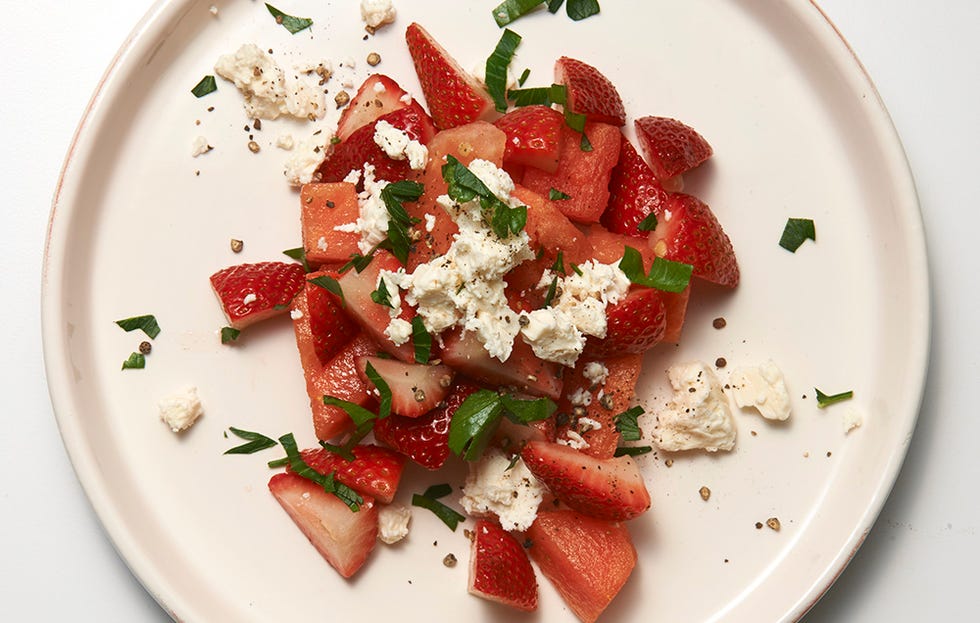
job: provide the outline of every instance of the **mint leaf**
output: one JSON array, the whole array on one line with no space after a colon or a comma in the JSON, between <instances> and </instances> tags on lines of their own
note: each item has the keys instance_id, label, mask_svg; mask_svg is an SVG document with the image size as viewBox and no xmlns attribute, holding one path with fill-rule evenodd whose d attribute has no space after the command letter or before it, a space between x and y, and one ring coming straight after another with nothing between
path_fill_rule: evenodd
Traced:
<instances>
[{"instance_id":1,"label":"mint leaf","mask_svg":"<svg viewBox=\"0 0 980 623\"><path fill-rule=\"evenodd\" d=\"M416 363L423 364L428 364L431 353L432 338L425 327L421 316L414 316L411 322L412 328L412 336L414 348L414 356Z\"/></svg>"},{"instance_id":2,"label":"mint leaf","mask_svg":"<svg viewBox=\"0 0 980 623\"><path fill-rule=\"evenodd\" d=\"M523 89L513 89L508 91L507 95L515 107L521 107L531 105L541 105L550 106L553 104L558 104L565 105L567 97L566 86L559 84L553 84L549 87L538 87Z\"/></svg>"},{"instance_id":3,"label":"mint leaf","mask_svg":"<svg viewBox=\"0 0 980 623\"><path fill-rule=\"evenodd\" d=\"M818 404L818 408L824 408L833 404L853 398L853 392L852 390L831 395L825 394L815 387L815 390Z\"/></svg>"},{"instance_id":4,"label":"mint leaf","mask_svg":"<svg viewBox=\"0 0 980 623\"><path fill-rule=\"evenodd\" d=\"M307 273L312 272L306 259L304 247L296 247L298 248L287 249L282 252L284 255L300 262Z\"/></svg>"},{"instance_id":5,"label":"mint leaf","mask_svg":"<svg viewBox=\"0 0 980 623\"><path fill-rule=\"evenodd\" d=\"M349 261L340 267L338 271L341 274L345 273L352 268L359 274L370 264L373 259L373 253L379 247L375 246L367 255L351 254Z\"/></svg>"},{"instance_id":6,"label":"mint leaf","mask_svg":"<svg viewBox=\"0 0 980 623\"><path fill-rule=\"evenodd\" d=\"M277 23L281 25L293 35L311 26L314 20L307 18L300 18L286 14L267 3L264 4Z\"/></svg>"},{"instance_id":7,"label":"mint leaf","mask_svg":"<svg viewBox=\"0 0 980 623\"><path fill-rule=\"evenodd\" d=\"M328 275L321 275L319 276L308 280L308 282L325 289L340 298L343 303L345 300L343 292L338 280Z\"/></svg>"},{"instance_id":8,"label":"mint leaf","mask_svg":"<svg viewBox=\"0 0 980 623\"><path fill-rule=\"evenodd\" d=\"M479 390L466 398L453 415L450 425L448 444L450 449L465 460L470 461L479 459L494 433L502 416L503 407L496 392L488 390Z\"/></svg>"},{"instance_id":9,"label":"mint leaf","mask_svg":"<svg viewBox=\"0 0 980 623\"><path fill-rule=\"evenodd\" d=\"M658 225L658 221L656 215L651 212L648 216L641 220L637 227L638 231L651 231L655 230Z\"/></svg>"},{"instance_id":10,"label":"mint leaf","mask_svg":"<svg viewBox=\"0 0 980 623\"><path fill-rule=\"evenodd\" d=\"M578 267L578 265L574 263L570 263L571 268L574 273L579 276L582 276L583 274L582 270Z\"/></svg>"},{"instance_id":11,"label":"mint leaf","mask_svg":"<svg viewBox=\"0 0 980 623\"><path fill-rule=\"evenodd\" d=\"M577 21L583 20L600 12L600 8L597 0L568 0L566 7L567 14L572 20Z\"/></svg>"},{"instance_id":12,"label":"mint leaf","mask_svg":"<svg viewBox=\"0 0 980 623\"><path fill-rule=\"evenodd\" d=\"M517 234L526 226L527 212L526 206L511 207L496 197L482 181L452 155L446 155L447 162L442 168L442 175L447 184L449 197L458 203L465 203L479 198L482 210L489 215L490 225L497 236L502 239L508 237L510 233Z\"/></svg>"},{"instance_id":13,"label":"mint leaf","mask_svg":"<svg viewBox=\"0 0 980 623\"><path fill-rule=\"evenodd\" d=\"M282 458L266 462L268 467L274 469L289 466L289 460L286 456Z\"/></svg>"},{"instance_id":14,"label":"mint leaf","mask_svg":"<svg viewBox=\"0 0 980 623\"><path fill-rule=\"evenodd\" d=\"M237 340L242 331L229 326L221 327L220 335L222 344L228 344L233 342Z\"/></svg>"},{"instance_id":15,"label":"mint leaf","mask_svg":"<svg viewBox=\"0 0 980 623\"><path fill-rule=\"evenodd\" d=\"M641 431L638 425L637 420L638 416L644 413L643 407L635 406L621 413L616 415L613 419L616 430L620 433L623 441L637 441L641 439Z\"/></svg>"},{"instance_id":16,"label":"mint leaf","mask_svg":"<svg viewBox=\"0 0 980 623\"><path fill-rule=\"evenodd\" d=\"M378 418L383 419L389 416L391 412L392 400L392 391L387 383L376 370L368 360L365 373L368 378L376 387L380 395L380 400Z\"/></svg>"},{"instance_id":17,"label":"mint leaf","mask_svg":"<svg viewBox=\"0 0 980 623\"><path fill-rule=\"evenodd\" d=\"M551 266L551 270L556 273L559 273L563 275L567 275L566 271L564 267L563 251L559 251L556 258L555 263Z\"/></svg>"},{"instance_id":18,"label":"mint leaf","mask_svg":"<svg viewBox=\"0 0 980 623\"><path fill-rule=\"evenodd\" d=\"M506 0L491 11L495 21L499 27L503 27L529 12L544 3L545 0Z\"/></svg>"},{"instance_id":19,"label":"mint leaf","mask_svg":"<svg viewBox=\"0 0 980 623\"><path fill-rule=\"evenodd\" d=\"M191 91L195 97L200 98L217 90L216 80L214 75L205 75Z\"/></svg>"},{"instance_id":20,"label":"mint leaf","mask_svg":"<svg viewBox=\"0 0 980 623\"><path fill-rule=\"evenodd\" d=\"M648 275L644 273L642 257L638 250L626 245L619 267L632 283L669 292L681 292L688 286L693 270L691 265L656 257Z\"/></svg>"},{"instance_id":21,"label":"mint leaf","mask_svg":"<svg viewBox=\"0 0 980 623\"><path fill-rule=\"evenodd\" d=\"M545 299L543 303L543 309L551 306L555 297L557 293L557 287L558 279L557 274L552 280L548 287Z\"/></svg>"},{"instance_id":22,"label":"mint leaf","mask_svg":"<svg viewBox=\"0 0 980 623\"><path fill-rule=\"evenodd\" d=\"M560 9L564 2L564 0L548 0L548 11L554 15Z\"/></svg>"},{"instance_id":23,"label":"mint leaf","mask_svg":"<svg viewBox=\"0 0 980 623\"><path fill-rule=\"evenodd\" d=\"M223 454L250 454L278 445L275 440L259 433L244 430L229 426L229 430L238 437L249 442L226 450Z\"/></svg>"},{"instance_id":24,"label":"mint leaf","mask_svg":"<svg viewBox=\"0 0 980 623\"><path fill-rule=\"evenodd\" d=\"M325 395L321 398L325 405L337 407L341 409L350 417L357 428L366 422L373 422L377 417L377 415L361 406L354 403L331 396Z\"/></svg>"},{"instance_id":25,"label":"mint leaf","mask_svg":"<svg viewBox=\"0 0 980 623\"><path fill-rule=\"evenodd\" d=\"M557 409L557 405L548 398L528 399L520 399L507 395L500 395L499 399L504 411L504 415L514 422L520 424L525 424L546 419L552 415Z\"/></svg>"},{"instance_id":26,"label":"mint leaf","mask_svg":"<svg viewBox=\"0 0 980 623\"><path fill-rule=\"evenodd\" d=\"M487 60L485 66L485 81L488 92L494 101L496 110L502 113L506 112L508 107L506 94L507 88L507 73L517 47L521 41L521 36L509 29L505 29L493 52Z\"/></svg>"},{"instance_id":27,"label":"mint leaf","mask_svg":"<svg viewBox=\"0 0 980 623\"><path fill-rule=\"evenodd\" d=\"M136 352L132 352L130 356L123 362L121 368L122 370L131 369L141 369L145 368L145 357L143 354Z\"/></svg>"},{"instance_id":28,"label":"mint leaf","mask_svg":"<svg viewBox=\"0 0 980 623\"><path fill-rule=\"evenodd\" d=\"M389 215L388 228L388 239L391 244L391 251L402 264L406 264L411 242L408 229L419 220L411 217L401 204L410 201L417 201L421 196L425 187L420 183L404 180L386 185L381 192L381 198L385 205Z\"/></svg>"},{"instance_id":29,"label":"mint leaf","mask_svg":"<svg viewBox=\"0 0 980 623\"><path fill-rule=\"evenodd\" d=\"M554 188L549 189L549 200L553 201L562 200L566 200L571 199L571 196L561 191Z\"/></svg>"},{"instance_id":30,"label":"mint leaf","mask_svg":"<svg viewBox=\"0 0 980 623\"><path fill-rule=\"evenodd\" d=\"M802 245L805 240L809 239L815 242L815 225L813 219L795 218L789 218L785 226L779 242L779 246L794 253Z\"/></svg>"},{"instance_id":31,"label":"mint leaf","mask_svg":"<svg viewBox=\"0 0 980 623\"><path fill-rule=\"evenodd\" d=\"M395 306L391 303L390 294L388 290L384 279L380 279L379 281L377 290L371 292L370 297L374 303L391 308Z\"/></svg>"},{"instance_id":32,"label":"mint leaf","mask_svg":"<svg viewBox=\"0 0 980 623\"><path fill-rule=\"evenodd\" d=\"M139 329L152 339L155 339L161 331L155 316L151 315L143 315L115 321L115 323L125 331L130 332Z\"/></svg>"},{"instance_id":33,"label":"mint leaf","mask_svg":"<svg viewBox=\"0 0 980 623\"><path fill-rule=\"evenodd\" d=\"M431 486L422 494L413 494L412 501L412 505L429 510L432 512L452 530L455 531L459 523L465 520L464 516L436 499L442 497L451 493L452 489L448 484Z\"/></svg>"},{"instance_id":34,"label":"mint leaf","mask_svg":"<svg viewBox=\"0 0 980 623\"><path fill-rule=\"evenodd\" d=\"M449 484L443 483L443 484L430 485L422 495L432 499L438 499L446 496L452 493L452 488Z\"/></svg>"},{"instance_id":35,"label":"mint leaf","mask_svg":"<svg viewBox=\"0 0 980 623\"><path fill-rule=\"evenodd\" d=\"M518 86L523 86L527 80L530 74L530 68L525 68L518 80Z\"/></svg>"},{"instance_id":36,"label":"mint leaf","mask_svg":"<svg viewBox=\"0 0 980 623\"><path fill-rule=\"evenodd\" d=\"M335 481L333 471L328 475L321 474L308 465L302 458L292 433L279 437L279 442L286 452L289 468L298 475L319 485L328 493L332 493L347 505L353 512L357 512L364 499L347 486Z\"/></svg>"},{"instance_id":37,"label":"mint leaf","mask_svg":"<svg viewBox=\"0 0 980 623\"><path fill-rule=\"evenodd\" d=\"M639 456L651 452L653 447L649 446L639 446L633 447L619 446L614 452L614 457L627 456Z\"/></svg>"}]
</instances>

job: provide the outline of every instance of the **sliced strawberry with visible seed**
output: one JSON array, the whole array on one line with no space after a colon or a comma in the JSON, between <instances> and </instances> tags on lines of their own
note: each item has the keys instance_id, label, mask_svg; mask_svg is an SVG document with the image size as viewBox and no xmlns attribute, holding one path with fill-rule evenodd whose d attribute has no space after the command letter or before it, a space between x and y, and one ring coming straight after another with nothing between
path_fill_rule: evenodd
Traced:
<instances>
[{"instance_id":1,"label":"sliced strawberry with visible seed","mask_svg":"<svg viewBox=\"0 0 980 623\"><path fill-rule=\"evenodd\" d=\"M321 276L336 278L337 274L331 270L308 274L305 288L310 327L314 349L321 363L325 365L358 333L358 326L342 309L328 290L309 281Z\"/></svg>"},{"instance_id":2,"label":"sliced strawberry with visible seed","mask_svg":"<svg viewBox=\"0 0 980 623\"><path fill-rule=\"evenodd\" d=\"M593 517L617 521L631 519L645 512L650 506L650 497L637 464L628 456L601 460L564 445L530 440L525 446L521 454L523 461L534 475L548 486L549 490L561 501L574 509Z\"/></svg>"},{"instance_id":3,"label":"sliced strawberry with visible seed","mask_svg":"<svg viewBox=\"0 0 980 623\"><path fill-rule=\"evenodd\" d=\"M324 448L313 448L301 451L301 456L309 466L322 475L327 475L334 471L336 480L363 495L370 496L385 504L390 503L393 499L398 487L406 459L401 455L389 449L374 445L357 445L352 450L355 460L349 461L338 454Z\"/></svg>"},{"instance_id":4,"label":"sliced strawberry with visible seed","mask_svg":"<svg viewBox=\"0 0 980 623\"><path fill-rule=\"evenodd\" d=\"M530 346L521 339L515 339L511 356L506 362L501 362L490 355L472 332L463 334L455 330L443 335L444 344L441 355L443 361L459 372L477 381L497 385L513 386L520 390L537 395L557 399L561 392L560 366L552 362L544 361L535 356Z\"/></svg>"},{"instance_id":5,"label":"sliced strawberry with visible seed","mask_svg":"<svg viewBox=\"0 0 980 623\"><path fill-rule=\"evenodd\" d=\"M429 33L417 23L411 23L406 30L406 41L430 112L436 128L447 129L493 116L495 110L493 100L477 80L460 66L439 43L435 41Z\"/></svg>"},{"instance_id":6,"label":"sliced strawberry with visible seed","mask_svg":"<svg viewBox=\"0 0 980 623\"><path fill-rule=\"evenodd\" d=\"M262 262L251 264L242 264L225 268L211 275L210 282L229 323L233 328L242 329L254 323L287 311L292 300L303 287L305 270L299 264L279 262Z\"/></svg>"},{"instance_id":7,"label":"sliced strawberry with visible seed","mask_svg":"<svg viewBox=\"0 0 980 623\"><path fill-rule=\"evenodd\" d=\"M512 536L497 524L486 520L479 520L474 527L469 571L468 590L471 594L525 611L533 611L537 609L537 584L533 568L522 545Z\"/></svg>"},{"instance_id":8,"label":"sliced strawberry with visible seed","mask_svg":"<svg viewBox=\"0 0 980 623\"><path fill-rule=\"evenodd\" d=\"M649 116L637 119L634 123L641 148L656 178L662 181L672 178L698 166L712 155L713 150L706 140L692 128L675 119Z\"/></svg>"},{"instance_id":9,"label":"sliced strawberry with visible seed","mask_svg":"<svg viewBox=\"0 0 980 623\"><path fill-rule=\"evenodd\" d=\"M643 238L648 237L650 229L641 232L638 228L639 224L652 213L658 221L663 215L664 206L667 201L667 194L652 171L627 138L623 135L618 163L613 170L609 185L610 197L608 205L601 219L601 223L612 232Z\"/></svg>"},{"instance_id":10,"label":"sliced strawberry with visible seed","mask_svg":"<svg viewBox=\"0 0 980 623\"><path fill-rule=\"evenodd\" d=\"M667 324L663 298L664 292L656 289L636 286L632 288L625 298L606 308L607 329L605 338L599 339L590 337L586 347L589 354L594 357L602 357L619 354L644 352L663 340Z\"/></svg>"},{"instance_id":11,"label":"sliced strawberry with visible seed","mask_svg":"<svg viewBox=\"0 0 980 623\"><path fill-rule=\"evenodd\" d=\"M335 568L343 577L348 578L355 574L365 563L377 540L378 526L377 506L371 498L366 498L355 513L341 500L315 483L293 473L281 473L273 476L268 483L270 491L304 534L329 564Z\"/></svg>"},{"instance_id":12,"label":"sliced strawberry with visible seed","mask_svg":"<svg viewBox=\"0 0 980 623\"><path fill-rule=\"evenodd\" d=\"M453 370L445 365L422 365L369 356L360 358L357 362L358 371L364 381L374 386L368 379L365 368L369 363L387 384L392 394L391 412L407 417L419 417L429 412L446 397L452 385Z\"/></svg>"},{"instance_id":13,"label":"sliced strawberry with visible seed","mask_svg":"<svg viewBox=\"0 0 980 623\"><path fill-rule=\"evenodd\" d=\"M561 113L547 106L535 105L517 108L494 122L495 126L505 132L507 139L504 161L504 166L531 166L552 173L557 171L560 147L561 131L564 121Z\"/></svg>"},{"instance_id":14,"label":"sliced strawberry with visible seed","mask_svg":"<svg viewBox=\"0 0 980 623\"><path fill-rule=\"evenodd\" d=\"M623 126L626 122L626 115L622 100L615 87L598 69L581 61L567 57L561 57L555 63L555 82L566 86L567 98L565 106L573 112L586 115L588 120Z\"/></svg>"},{"instance_id":15,"label":"sliced strawberry with visible seed","mask_svg":"<svg viewBox=\"0 0 980 623\"><path fill-rule=\"evenodd\" d=\"M405 107L410 100L406 96L406 92L390 77L380 74L373 74L367 78L358 90L355 96L343 111L338 122L337 137L342 141L346 140L353 132L362 127L372 123L382 116Z\"/></svg>"},{"instance_id":16,"label":"sliced strawberry with visible seed","mask_svg":"<svg viewBox=\"0 0 980 623\"><path fill-rule=\"evenodd\" d=\"M738 285L740 273L731 241L709 207L693 196L676 193L670 196L665 207L665 214L649 237L649 245L657 256L692 265L694 275L712 282L731 287Z\"/></svg>"}]
</instances>

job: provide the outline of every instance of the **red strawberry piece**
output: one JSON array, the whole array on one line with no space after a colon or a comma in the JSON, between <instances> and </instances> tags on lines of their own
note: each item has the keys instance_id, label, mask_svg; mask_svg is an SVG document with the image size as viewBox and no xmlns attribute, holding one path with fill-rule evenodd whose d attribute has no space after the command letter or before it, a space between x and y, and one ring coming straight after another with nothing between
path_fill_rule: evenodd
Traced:
<instances>
[{"instance_id":1,"label":"red strawberry piece","mask_svg":"<svg viewBox=\"0 0 980 623\"><path fill-rule=\"evenodd\" d=\"M314 350L321 363L328 364L339 351L357 335L358 328L355 322L343 311L333 295L326 289L307 281L305 286L308 315ZM337 277L336 272L324 271L310 274L306 278L311 279L322 276Z\"/></svg>"},{"instance_id":2,"label":"red strawberry piece","mask_svg":"<svg viewBox=\"0 0 980 623\"><path fill-rule=\"evenodd\" d=\"M431 470L438 469L444 464L450 453L448 445L449 426L455 412L467 397L480 389L477 385L464 381L456 383L449 395L435 408L420 417L411 418L394 414L375 422L374 433L377 440L390 446L424 467Z\"/></svg>"},{"instance_id":3,"label":"red strawberry piece","mask_svg":"<svg viewBox=\"0 0 980 623\"><path fill-rule=\"evenodd\" d=\"M365 498L358 511L354 512L341 500L315 483L293 473L281 473L273 476L268 483L270 491L304 534L330 565L346 578L351 577L362 567L376 543L378 530L378 510L373 500Z\"/></svg>"},{"instance_id":4,"label":"red strawberry piece","mask_svg":"<svg viewBox=\"0 0 980 623\"><path fill-rule=\"evenodd\" d=\"M366 367L368 362L388 385L392 395L391 412L407 417L419 417L434 409L447 395L452 385L453 373L452 369L445 365L428 365L409 363L369 356L360 358L357 362L358 371L364 381L374 386L367 378Z\"/></svg>"},{"instance_id":5,"label":"red strawberry piece","mask_svg":"<svg viewBox=\"0 0 980 623\"><path fill-rule=\"evenodd\" d=\"M564 124L564 119L561 113L547 106L535 105L517 108L495 121L494 125L505 132L507 139L504 161L504 166L531 166L552 173L556 172L559 157L561 130Z\"/></svg>"},{"instance_id":6,"label":"red strawberry piece","mask_svg":"<svg viewBox=\"0 0 980 623\"><path fill-rule=\"evenodd\" d=\"M622 100L615 87L598 69L581 61L566 57L561 57L555 63L555 82L566 86L567 96L566 107L573 112L586 115L588 120L622 126L626 124L626 115Z\"/></svg>"},{"instance_id":7,"label":"red strawberry piece","mask_svg":"<svg viewBox=\"0 0 980 623\"><path fill-rule=\"evenodd\" d=\"M588 353L594 357L603 357L616 354L633 353L642 353L662 341L667 325L667 320L663 299L664 292L656 289L644 287L633 287L625 298L606 308L607 324L607 331L604 339L589 338L587 345Z\"/></svg>"},{"instance_id":8,"label":"red strawberry piece","mask_svg":"<svg viewBox=\"0 0 980 623\"><path fill-rule=\"evenodd\" d=\"M527 534L532 544L528 552L571 609L583 623L593 623L606 608L627 581L637 561L637 554L625 525L593 518L568 510L540 511Z\"/></svg>"},{"instance_id":9,"label":"red strawberry piece","mask_svg":"<svg viewBox=\"0 0 980 623\"><path fill-rule=\"evenodd\" d=\"M473 332L462 334L458 330L443 334L444 343L441 353L442 360L452 368L476 381L498 386L512 386L524 392L556 399L560 396L562 385L559 365L552 362L543 361L535 356L530 346L520 339L514 341L511 357L504 363L489 354Z\"/></svg>"},{"instance_id":10,"label":"red strawberry piece","mask_svg":"<svg viewBox=\"0 0 980 623\"><path fill-rule=\"evenodd\" d=\"M392 450L375 445L357 445L352 450L355 460L349 461L335 453L323 448L314 448L301 451L301 456L309 466L322 475L327 475L334 471L336 480L363 495L370 496L385 504L391 503L397 490L405 463L405 458Z\"/></svg>"},{"instance_id":11,"label":"red strawberry piece","mask_svg":"<svg viewBox=\"0 0 980 623\"><path fill-rule=\"evenodd\" d=\"M495 113L493 100L477 80L461 67L457 61L417 23L411 23L406 32L406 41L428 106L436 127L440 129L447 129L490 117Z\"/></svg>"},{"instance_id":12,"label":"red strawberry piece","mask_svg":"<svg viewBox=\"0 0 980 623\"><path fill-rule=\"evenodd\" d=\"M372 123L382 116L405 107L410 100L406 97L406 93L394 80L387 76L379 74L373 74L367 78L358 90L355 96L343 111L338 122L337 137L342 141L346 140L353 132L362 127Z\"/></svg>"},{"instance_id":13,"label":"red strawberry piece","mask_svg":"<svg viewBox=\"0 0 980 623\"><path fill-rule=\"evenodd\" d=\"M290 302L303 287L305 273L301 265L292 263L274 262L262 262L253 264L242 264L225 268L211 275L210 282L230 325L237 329L242 329L254 323L284 312L288 309Z\"/></svg>"},{"instance_id":14,"label":"red strawberry piece","mask_svg":"<svg viewBox=\"0 0 980 623\"><path fill-rule=\"evenodd\" d=\"M663 181L681 174L698 166L710 157L714 151L705 139L692 128L679 121L669 118L648 116L636 120L634 124L642 151L645 155L656 178Z\"/></svg>"},{"instance_id":15,"label":"red strawberry piece","mask_svg":"<svg viewBox=\"0 0 980 623\"><path fill-rule=\"evenodd\" d=\"M664 335L662 341L671 344L679 344L691 290L690 285L679 293L670 293L666 292L662 293L662 297L667 320Z\"/></svg>"},{"instance_id":16,"label":"red strawberry piece","mask_svg":"<svg viewBox=\"0 0 980 623\"><path fill-rule=\"evenodd\" d=\"M397 258L387 251L380 250L375 252L374 257L368 266L360 273L353 269L347 271L338 279L343 295L343 308L379 346L384 351L405 362L415 362L414 346L411 340L397 347L384 332L391 320L390 313L391 307L375 302L370 294L378 289L378 280L380 271L385 270L393 272L402 267ZM399 318L410 322L415 315L415 310L403 302Z\"/></svg>"},{"instance_id":17,"label":"red strawberry piece","mask_svg":"<svg viewBox=\"0 0 980 623\"><path fill-rule=\"evenodd\" d=\"M361 235L351 232L338 231L334 228L356 221L359 215L359 207L356 190L353 184L340 182L336 183L311 183L303 185L300 196L302 235L306 259L313 266L330 263L342 263L347 261L352 254L359 252L358 243Z\"/></svg>"},{"instance_id":18,"label":"red strawberry piece","mask_svg":"<svg viewBox=\"0 0 980 623\"><path fill-rule=\"evenodd\" d=\"M670 196L666 205L665 214L654 231L650 233L649 244L656 256L693 265L693 275L709 281L731 287L738 285L740 273L734 251L730 240L708 205L689 195L677 193Z\"/></svg>"},{"instance_id":19,"label":"red strawberry piece","mask_svg":"<svg viewBox=\"0 0 980 623\"><path fill-rule=\"evenodd\" d=\"M571 430L581 435L588 445L580 451L599 459L608 459L613 457L620 440L620 433L616 430L614 419L616 415L628 409L635 394L635 388L642 365L642 356L638 354L607 357L602 362L608 371L607 379L602 384L595 384L584 376L585 365L596 360L586 355L580 357L574 370L566 371L563 397L558 406L558 412L565 415L556 432L556 438L567 438L567 431ZM579 391L586 392L592 397L590 403L581 407L584 411L584 416L599 423L601 427L596 429L582 425L571 402L569 397Z\"/></svg>"},{"instance_id":20,"label":"red strawberry piece","mask_svg":"<svg viewBox=\"0 0 980 623\"><path fill-rule=\"evenodd\" d=\"M361 170L366 163L375 166L375 179L382 179L392 182L417 177L417 172L412 171L408 160L392 160L374 141L375 127L378 121L385 120L393 126L402 130L412 139L425 144L434 136L435 130L429 117L417 102L413 102L405 107L391 112L356 130L344 141L334 146L318 169L313 179L324 182L338 182L343 180L351 170Z\"/></svg>"},{"instance_id":21,"label":"red strawberry piece","mask_svg":"<svg viewBox=\"0 0 980 623\"><path fill-rule=\"evenodd\" d=\"M613 170L609 185L610 195L609 203L601 219L602 224L613 232L643 238L648 237L650 231L640 231L637 226L652 213L658 220L662 217L664 205L667 200L667 194L652 171L627 138L622 136L619 161Z\"/></svg>"},{"instance_id":22,"label":"red strawberry piece","mask_svg":"<svg viewBox=\"0 0 980 623\"><path fill-rule=\"evenodd\" d=\"M650 506L650 497L637 464L629 456L600 460L565 445L536 441L526 443L521 455L529 470L545 484L554 495L571 508L593 517L617 521L631 519L645 512Z\"/></svg>"},{"instance_id":23,"label":"red strawberry piece","mask_svg":"<svg viewBox=\"0 0 980 623\"><path fill-rule=\"evenodd\" d=\"M513 536L494 523L486 520L479 520L474 527L469 572L468 590L471 594L525 611L533 611L537 609L537 584L535 574L524 548Z\"/></svg>"}]
</instances>

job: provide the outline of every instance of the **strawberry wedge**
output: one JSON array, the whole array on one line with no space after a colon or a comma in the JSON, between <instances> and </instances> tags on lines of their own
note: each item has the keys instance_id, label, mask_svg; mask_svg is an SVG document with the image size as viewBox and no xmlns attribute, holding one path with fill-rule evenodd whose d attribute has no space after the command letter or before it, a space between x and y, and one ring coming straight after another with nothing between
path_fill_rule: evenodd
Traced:
<instances>
[{"instance_id":1,"label":"strawberry wedge","mask_svg":"<svg viewBox=\"0 0 980 623\"><path fill-rule=\"evenodd\" d=\"M385 504L391 503L397 490L405 463L404 457L389 449L370 444L355 446L352 450L354 461L348 461L339 455L324 448L314 448L302 451L301 455L305 463L323 476L333 472L337 481L364 495L370 496Z\"/></svg>"},{"instance_id":2,"label":"strawberry wedge","mask_svg":"<svg viewBox=\"0 0 980 623\"><path fill-rule=\"evenodd\" d=\"M537 609L537 583L533 569L522 545L511 535L495 523L485 520L479 520L474 527L469 572L468 589L471 594L525 611L533 611Z\"/></svg>"},{"instance_id":3,"label":"strawberry wedge","mask_svg":"<svg viewBox=\"0 0 980 623\"><path fill-rule=\"evenodd\" d=\"M390 389L392 401L391 409L393 413L407 417L419 417L433 409L446 397L452 384L453 370L445 365L423 365L369 356L359 358L356 362L358 372L366 383L370 383L366 369L369 363Z\"/></svg>"},{"instance_id":4,"label":"strawberry wedge","mask_svg":"<svg viewBox=\"0 0 980 623\"><path fill-rule=\"evenodd\" d=\"M648 116L636 120L634 124L641 147L657 179L663 182L698 166L710 157L713 151L709 143L695 130L679 121L669 118Z\"/></svg>"},{"instance_id":5,"label":"strawberry wedge","mask_svg":"<svg viewBox=\"0 0 980 623\"><path fill-rule=\"evenodd\" d=\"M556 62L554 71L556 83L565 85L567 96L566 107L573 112L586 115L588 120L622 126L626 124L626 115L622 100L614 85L596 68L581 61L567 57L561 57Z\"/></svg>"},{"instance_id":6,"label":"strawberry wedge","mask_svg":"<svg viewBox=\"0 0 980 623\"><path fill-rule=\"evenodd\" d=\"M239 330L267 318L284 313L292 300L303 287L305 271L299 264L279 262L263 262L251 264L242 264L225 268L211 275L210 282L230 325Z\"/></svg>"},{"instance_id":7,"label":"strawberry wedge","mask_svg":"<svg viewBox=\"0 0 980 623\"><path fill-rule=\"evenodd\" d=\"M730 240L709 206L693 196L676 193L671 195L665 207L665 216L649 236L649 244L656 255L674 261L692 264L694 276L725 286L734 287L739 283L740 273L735 254Z\"/></svg>"},{"instance_id":8,"label":"strawberry wedge","mask_svg":"<svg viewBox=\"0 0 980 623\"><path fill-rule=\"evenodd\" d=\"M495 121L494 125L503 131L507 136L506 150L504 157L504 167L521 166L531 166L553 174L557 170L560 147L561 130L565 122L561 113L547 106L534 105L517 108Z\"/></svg>"},{"instance_id":9,"label":"strawberry wedge","mask_svg":"<svg viewBox=\"0 0 980 623\"><path fill-rule=\"evenodd\" d=\"M406 107L409 100L405 99L406 93L394 80L387 76L379 74L373 74L367 78L343 112L338 122L336 137L344 142L353 132L364 126L369 125L384 115Z\"/></svg>"}]
</instances>

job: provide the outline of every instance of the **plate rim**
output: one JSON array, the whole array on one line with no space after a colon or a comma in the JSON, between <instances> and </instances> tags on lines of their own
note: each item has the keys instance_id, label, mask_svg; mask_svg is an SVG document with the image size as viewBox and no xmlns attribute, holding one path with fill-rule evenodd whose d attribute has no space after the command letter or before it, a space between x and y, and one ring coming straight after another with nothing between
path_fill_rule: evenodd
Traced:
<instances>
[{"instance_id":1,"label":"plate rim","mask_svg":"<svg viewBox=\"0 0 980 623\"><path fill-rule=\"evenodd\" d=\"M59 432L77 479L109 540L134 577L172 619L198 621L192 607L172 588L122 517L98 472L97 461L77 422L70 367L61 356L66 339L62 319L64 278L56 259L62 256L67 239L65 224L74 213L73 176L86 145L96 133L88 131L116 85L143 53L165 35L166 26L191 8L196 0L155 0L127 37L99 80L74 132L55 186L44 245L41 285L41 319L43 360L47 385ZM890 451L871 496L864 503L861 520L827 565L781 620L798 622L827 593L857 553L873 527L899 477L922 406L929 367L932 337L932 292L922 212L911 167L902 141L875 83L851 45L816 0L786 0L786 6L794 13L850 84L867 90L873 98L874 109L864 115L886 158L885 169L896 184L897 196L903 200L895 212L902 220L905 248L913 252L910 264L918 270L910 279L910 289L919 292L909 316L917 321L909 345L910 371L918 370L912 404L906 404L900 419L904 430L903 441Z\"/></svg>"}]
</instances>

